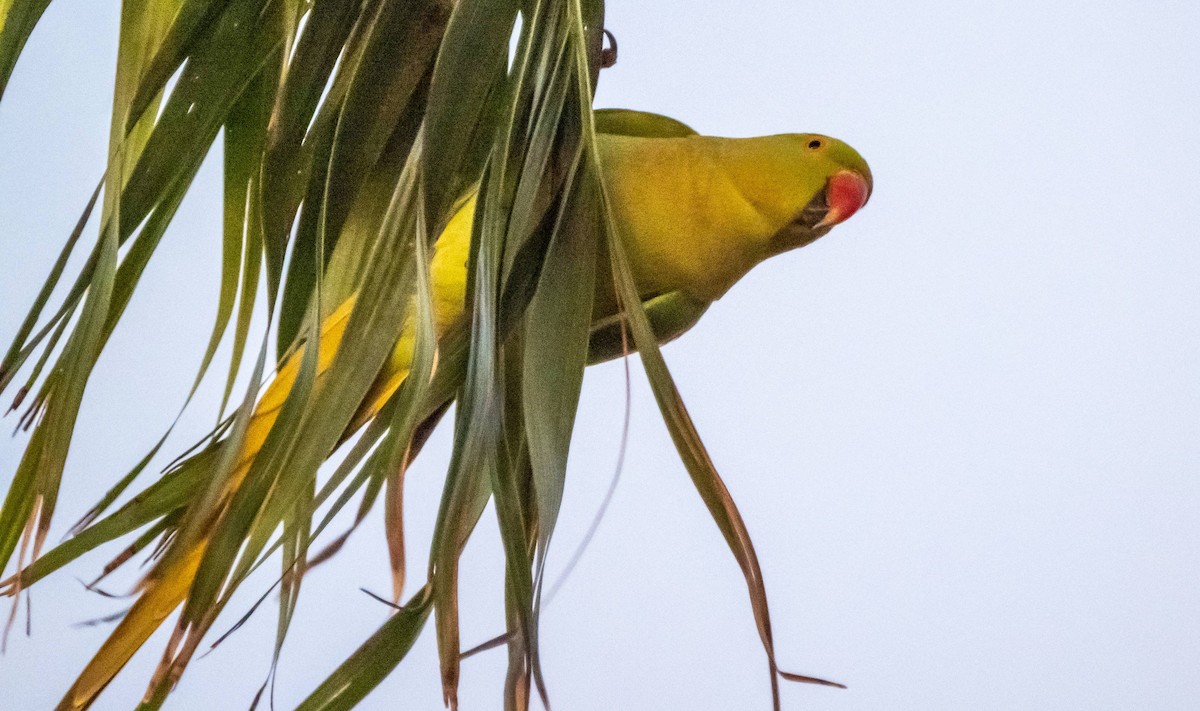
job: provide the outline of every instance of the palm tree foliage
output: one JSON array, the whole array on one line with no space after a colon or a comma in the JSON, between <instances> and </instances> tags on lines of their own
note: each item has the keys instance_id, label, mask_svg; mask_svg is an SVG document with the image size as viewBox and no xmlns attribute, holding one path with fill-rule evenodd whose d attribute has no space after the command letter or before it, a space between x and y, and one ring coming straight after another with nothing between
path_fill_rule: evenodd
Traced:
<instances>
[{"instance_id":1,"label":"palm tree foliage","mask_svg":"<svg viewBox=\"0 0 1200 711\"><path fill-rule=\"evenodd\" d=\"M533 688L545 696L536 635L545 561L563 492L568 447L588 349L594 283L610 279L623 309L629 347L639 351L660 408L685 466L745 575L777 702L777 670L761 573L744 525L686 413L641 307L619 236L610 229L595 143L598 117L590 108L601 55L603 0L124 0L107 168L0 365L0 391L9 390L31 435L0 512L0 561L14 570L3 591L12 596L103 543L128 537L128 546L99 577L142 554L162 564L205 535L210 540L143 706L158 708L241 582L266 561L280 560L277 659L309 564L336 551L346 536L312 547L334 516L359 496L357 522L384 496L396 596L404 585L404 537L398 512L405 467L454 401L454 443L425 578L418 592L302 703L304 709L348 709L394 669L434 613L445 698L454 707L460 659L456 582L459 557L488 500L495 502L506 559L505 600L509 662L505 707L525 708ZM216 317L191 394L213 367L218 345L231 337L234 353L224 372L224 418L211 434L133 497L126 496L167 440L170 432L77 523L64 543L45 549L65 463L86 383L203 160L219 136L224 144L224 219L221 281ZM429 248L459 204L479 191L469 270L472 328L459 342L434 342L430 300ZM318 375L319 348L304 348L299 373L260 455L234 494L226 495L234 458L262 384L275 364L303 343L315 344L332 308L353 294L354 308L331 366ZM342 437L407 319L417 327L417 346L410 377L349 443ZM0 96L26 40L50 0L0 0ZM90 223L99 227L83 268L70 279L65 268ZM262 284L271 321L260 333L250 325ZM253 363L249 387L235 399L234 380L244 360ZM349 450L331 475L318 481L317 470L338 448Z\"/></svg>"}]
</instances>

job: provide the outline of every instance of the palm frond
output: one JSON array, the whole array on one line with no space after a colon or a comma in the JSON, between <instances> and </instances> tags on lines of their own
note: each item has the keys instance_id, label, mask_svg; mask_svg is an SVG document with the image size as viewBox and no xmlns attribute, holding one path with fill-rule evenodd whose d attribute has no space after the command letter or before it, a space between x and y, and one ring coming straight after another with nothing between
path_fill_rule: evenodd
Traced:
<instances>
[{"instance_id":1,"label":"palm frond","mask_svg":"<svg viewBox=\"0 0 1200 711\"><path fill-rule=\"evenodd\" d=\"M27 377L14 396L33 432L0 511L0 563L16 565L2 592L13 595L110 540L133 537L100 577L148 551L155 562L138 601L63 700L63 708L87 707L169 612L183 607L142 706L159 708L247 576L279 553L279 611L274 656L278 662L307 570L336 551L383 494L396 599L404 589L403 473L451 402L456 403L454 441L424 583L407 603L306 699L303 709L345 709L362 699L400 662L434 612L445 701L455 708L461 655L457 611L459 558L489 499L496 505L504 551L508 665L505 708L527 709L532 693L549 696L539 659L538 630L545 562L563 496L569 447L585 366L597 338L636 346L680 455L746 577L778 704L777 672L762 576L745 526L695 431L663 360L608 213L591 103L602 59L603 0L125 0L106 173L0 364L0 393ZM233 355L223 374L222 403L213 432L130 499L126 493L150 468L175 426L87 513L65 541L43 552L79 407L95 363L121 319L201 164L219 138L224 149L221 273L216 313L184 410L212 368L220 344L231 339ZM434 241L470 196L477 195L468 269L471 328L437 339L429 263ZM0 95L47 0L0 0ZM377 403L362 405L404 329L415 335L412 361L402 382ZM624 308L619 319L593 324L595 293L606 279ZM318 538L356 496L361 500L352 527L314 553ZM81 270L68 279L67 261L93 221L97 237ZM232 391L248 347L258 343L249 384L239 397ZM251 330L257 295L264 286L270 323L260 332ZM345 444L347 455L320 487L317 470ZM654 130L684 136L690 128L664 119ZM274 403L265 422L255 410L266 399ZM238 456L249 445L258 453L247 462Z\"/></svg>"}]
</instances>

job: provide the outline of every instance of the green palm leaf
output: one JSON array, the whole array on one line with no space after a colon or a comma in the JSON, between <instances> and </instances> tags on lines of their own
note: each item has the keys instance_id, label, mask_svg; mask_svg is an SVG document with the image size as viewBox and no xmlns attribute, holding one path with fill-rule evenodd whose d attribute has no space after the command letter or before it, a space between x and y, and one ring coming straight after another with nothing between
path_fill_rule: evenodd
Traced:
<instances>
[{"instance_id":1,"label":"green palm leaf","mask_svg":"<svg viewBox=\"0 0 1200 711\"><path fill-rule=\"evenodd\" d=\"M657 339L690 327L706 305L686 303L658 334L644 311L618 235L610 228L591 104L601 56L602 0L499 0L125 0L108 159L103 184L88 204L0 365L0 393L25 377L14 396L33 432L0 511L0 561L12 571L1 591L12 596L108 541L131 539L100 577L149 550L155 563L145 589L188 569L180 616L141 707L159 708L242 582L279 552L279 609L274 658L281 654L307 569L334 553L383 494L396 600L405 586L404 535L400 511L404 470L452 402L456 404L454 440L425 580L417 593L306 699L303 709L345 709L360 701L401 661L433 612L446 702L456 706L460 656L457 603L459 558L488 501L495 500L504 552L509 669L504 695L506 708L527 709L533 689L546 699L537 633L545 561L563 496L569 447L585 364L635 345L681 457L746 577L774 688L778 677L761 572L743 522L699 440L658 350ZM145 475L172 430L88 512L64 542L43 551L76 418L92 369L124 313L201 163L220 137L225 156L220 285L214 320L185 409L227 337L233 346L214 432L129 499L125 492ZM466 199L478 192L469 263L470 327L437 340L430 273L431 245ZM0 93L48 0L0 0ZM145 638L134 636L101 651L62 703L63 708L88 706ZM400 387L374 410L361 407L404 329L415 335L412 364ZM669 118L616 113L603 118L612 134L677 136L694 132ZM264 440L252 443L261 387L272 366L291 380ZM605 278L625 308L620 316L593 323L595 293ZM93 218L99 234L81 271L68 278L65 265ZM361 502L351 528L312 553L330 523L357 496ZM249 345L259 343L248 388L237 397L232 390ZM251 331L258 289L265 285L270 322L262 332ZM349 452L320 488L318 469L344 445ZM331 351L322 337L331 329L345 329ZM136 605L117 632L140 624ZM248 463L238 458L244 446L260 447ZM169 600L147 635L180 601Z\"/></svg>"}]
</instances>

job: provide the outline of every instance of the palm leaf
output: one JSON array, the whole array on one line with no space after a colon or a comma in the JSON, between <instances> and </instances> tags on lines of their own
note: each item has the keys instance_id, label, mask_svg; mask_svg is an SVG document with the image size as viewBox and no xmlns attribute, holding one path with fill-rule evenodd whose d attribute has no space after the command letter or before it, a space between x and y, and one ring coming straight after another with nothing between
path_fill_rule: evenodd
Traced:
<instances>
[{"instance_id":1,"label":"palm leaf","mask_svg":"<svg viewBox=\"0 0 1200 711\"><path fill-rule=\"evenodd\" d=\"M457 600L459 558L489 499L495 502L504 554L508 660L505 707L527 709L534 689L549 703L537 645L543 574L565 487L567 462L584 367L596 348L624 348L630 332L681 457L746 578L774 689L779 677L813 680L777 672L762 576L746 529L689 419L666 367L607 211L595 132L679 136L694 133L673 119L617 111L594 118L591 103L601 63L602 0L126 0L123 6L109 155L103 178L0 363L0 393L25 376L14 397L33 430L0 511L0 560L13 571L0 590L12 596L109 541L130 539L100 578L148 551L154 563L141 596L65 697L62 708L87 707L169 612L182 608L141 708L159 708L250 573L278 555L280 596L272 670L282 654L307 570L334 553L383 496L395 600L404 589L403 472L451 403L457 404L453 447L424 581L418 592L305 700L303 709L346 709L361 700L402 660L433 612L445 700L456 707L460 658ZM171 438L174 422L132 470L119 477L62 543L42 552L77 415L93 367L124 314L205 157L219 139L224 149L221 269L215 317L181 415L209 374L221 343L233 342L214 431L129 498ZM430 271L432 242L472 194L477 196L468 271L471 326L437 336ZM0 0L0 95L30 33L49 0ZM377 401L364 402L401 332L414 334L413 360L401 384ZM593 324L594 294L610 278L624 311ZM68 275L67 262L93 221L98 234L81 269ZM359 505L351 527L332 540L323 539L332 520L357 497ZM247 390L235 396L234 383L250 344L259 343ZM258 290L265 286L269 322L261 332L251 330ZM318 470L342 446L349 451L320 486ZM254 408L262 397L278 405L265 422ZM275 384L259 392L272 368ZM689 326L703 309L685 311Z\"/></svg>"}]
</instances>

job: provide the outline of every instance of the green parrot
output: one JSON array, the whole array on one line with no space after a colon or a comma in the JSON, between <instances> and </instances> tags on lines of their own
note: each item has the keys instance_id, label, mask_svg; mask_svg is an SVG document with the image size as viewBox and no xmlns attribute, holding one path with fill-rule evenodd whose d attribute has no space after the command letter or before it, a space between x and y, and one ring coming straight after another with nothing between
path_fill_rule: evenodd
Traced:
<instances>
[{"instance_id":1,"label":"green parrot","mask_svg":"<svg viewBox=\"0 0 1200 711\"><path fill-rule=\"evenodd\" d=\"M691 329L708 307L753 267L771 256L811 243L854 214L871 197L872 177L866 162L854 149L837 139L815 134L787 134L744 139L702 136L678 121L654 114L623 110L596 111L601 173L618 233L624 242L635 281L657 338L664 343ZM142 582L140 596L66 694L59 708L86 708L144 642L186 598L208 540L167 560ZM467 266L475 208L473 196L457 211L436 241L430 265L435 330L439 340L470 326L467 296ZM257 404L226 492L227 498L240 486L267 437L298 373L300 352L284 361ZM415 328L406 328L351 424L351 432L378 413L407 377L414 353ZM613 298L597 295L588 362L594 363L620 356L625 348ZM323 320L317 369L319 378L331 365L355 302L352 295Z\"/></svg>"}]
</instances>

